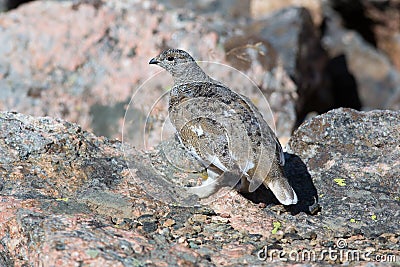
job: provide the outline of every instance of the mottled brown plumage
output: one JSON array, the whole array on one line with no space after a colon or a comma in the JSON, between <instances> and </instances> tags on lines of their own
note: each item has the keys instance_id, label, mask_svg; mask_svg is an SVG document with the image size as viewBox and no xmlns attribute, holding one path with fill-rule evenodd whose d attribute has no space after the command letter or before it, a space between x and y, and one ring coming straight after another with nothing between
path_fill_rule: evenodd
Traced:
<instances>
[{"instance_id":1,"label":"mottled brown plumage","mask_svg":"<svg viewBox=\"0 0 400 267\"><path fill-rule=\"evenodd\" d=\"M174 85L170 92L169 112L171 120L183 145L205 165L212 180L207 182L205 186L197 188L192 191L202 197L206 197L218 190L218 181L214 178L227 171L234 172L242 176L239 190L244 191L253 191L262 183L270 188L280 202L286 205L297 203L297 196L285 177L283 172L284 158L283 152L280 144L274 133L263 118L261 114L251 101L246 97L236 93L221 83L211 78L202 70L188 53L182 50L170 48L151 60L149 64L156 64L164 68L173 76ZM238 181L232 181L234 185Z\"/></svg>"}]
</instances>

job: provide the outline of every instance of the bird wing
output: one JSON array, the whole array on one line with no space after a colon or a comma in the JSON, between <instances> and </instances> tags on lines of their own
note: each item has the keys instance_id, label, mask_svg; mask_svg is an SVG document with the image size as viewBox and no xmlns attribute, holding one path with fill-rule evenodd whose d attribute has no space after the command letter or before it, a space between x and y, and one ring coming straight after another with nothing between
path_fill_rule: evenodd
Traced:
<instances>
[{"instance_id":1,"label":"bird wing","mask_svg":"<svg viewBox=\"0 0 400 267\"><path fill-rule=\"evenodd\" d=\"M227 180L223 178L219 179L224 172L229 171L228 147L229 148L227 133L225 129L215 121L207 118L202 117L190 120L183 124L177 129L179 139L185 148L205 166L207 170L208 178L199 186L192 187L188 188L188 192L197 195L201 198L205 198L215 193L223 186L228 186L232 187L236 185L239 179L233 179Z\"/></svg>"},{"instance_id":2,"label":"bird wing","mask_svg":"<svg viewBox=\"0 0 400 267\"><path fill-rule=\"evenodd\" d=\"M220 83L198 82L189 83L173 87L170 94L170 106L169 108L171 119L180 136L181 136L183 145L207 166L213 166L223 172L227 169L231 170L233 166L238 167L243 174L247 175L247 171L251 171L255 163L249 149L251 150L251 145L247 145L243 142L248 142L247 134L252 131L257 131L264 136L264 142L268 142L263 147L269 148L263 152L269 157L274 156L269 153L275 142L275 151L280 164L284 165L284 157L282 148L274 133L263 118L262 115L253 103L247 97L236 93ZM208 106L213 106L210 100L224 104L224 110L221 114L221 105L213 108ZM200 115L207 115L200 120L192 119ZM205 118L214 116L219 121ZM230 135L231 138L231 148L228 143ZM226 146L217 145L225 142ZM192 114L196 112L199 114Z\"/></svg>"},{"instance_id":3,"label":"bird wing","mask_svg":"<svg viewBox=\"0 0 400 267\"><path fill-rule=\"evenodd\" d=\"M217 168L219 173L222 173L228 170L230 164L229 151L229 139L226 130L214 120L202 117L186 122L179 130L179 134L183 145L198 159L208 168Z\"/></svg>"},{"instance_id":4,"label":"bird wing","mask_svg":"<svg viewBox=\"0 0 400 267\"><path fill-rule=\"evenodd\" d=\"M283 150L281 145L278 139L273 131L269 126L267 122L264 119L262 115L258 109L252 102L249 98L243 95L240 95L246 103L247 105L247 109L251 112L253 112L257 119L260 125L261 130L262 130L264 135L268 135L272 136L275 143L276 148L279 161L279 163L282 167L285 163L285 159Z\"/></svg>"}]
</instances>

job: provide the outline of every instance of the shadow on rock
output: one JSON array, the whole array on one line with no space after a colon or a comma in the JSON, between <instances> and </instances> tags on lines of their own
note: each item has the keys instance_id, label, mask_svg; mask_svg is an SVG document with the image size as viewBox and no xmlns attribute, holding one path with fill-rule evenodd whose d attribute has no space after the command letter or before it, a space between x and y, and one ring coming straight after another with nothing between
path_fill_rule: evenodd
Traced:
<instances>
[{"instance_id":1,"label":"shadow on rock","mask_svg":"<svg viewBox=\"0 0 400 267\"><path fill-rule=\"evenodd\" d=\"M286 209L295 215L301 212L305 212L309 214L315 214L319 211L320 207L318 203L318 196L316 187L314 185L310 175L304 162L296 155L288 153L285 153L286 163L284 167L285 173L290 183L298 196L298 201L297 205L287 206ZM255 203L276 204L280 204L279 202L270 190L265 187L262 184L257 190L251 193L243 193L242 195L246 198Z\"/></svg>"}]
</instances>

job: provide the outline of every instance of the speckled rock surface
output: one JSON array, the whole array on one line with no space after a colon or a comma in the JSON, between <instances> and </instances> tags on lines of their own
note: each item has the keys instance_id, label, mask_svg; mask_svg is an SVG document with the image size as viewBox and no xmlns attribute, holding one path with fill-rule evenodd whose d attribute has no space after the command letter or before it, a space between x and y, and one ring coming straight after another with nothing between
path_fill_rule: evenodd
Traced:
<instances>
[{"instance_id":1,"label":"speckled rock surface","mask_svg":"<svg viewBox=\"0 0 400 267\"><path fill-rule=\"evenodd\" d=\"M176 0L124 1L79 0L75 1L34 1L0 14L0 110L10 110L38 116L49 116L63 118L97 134L122 140L122 128L124 113L130 99L145 81L157 73L158 69L148 66L148 60L165 48L178 47L188 51L198 60L219 63L208 68L210 74L234 89L247 95L256 103L261 97L248 87L248 81L231 69L221 70L221 63L238 68L261 88L273 112L278 136L283 143L287 142L293 129L311 112L322 113L336 107L349 107L368 110L376 108L400 109L399 72L399 0L381 1L338 1L288 0L276 2L252 0L244 1L213 1L208 0L189 2ZM361 15L374 23L359 23L362 29L349 30L348 22L354 17L342 18L332 10L336 3L351 11L366 11ZM149 96L161 96L169 87L167 82L158 80L140 94L146 94L140 102L144 109L151 108L154 103ZM369 43L362 38L362 30L368 30L377 42ZM138 117L146 117L136 105ZM345 16L346 10L342 11L340 16ZM142 126L138 123L133 127L138 128Z\"/></svg>"},{"instance_id":2,"label":"speckled rock surface","mask_svg":"<svg viewBox=\"0 0 400 267\"><path fill-rule=\"evenodd\" d=\"M393 254L399 262L399 177L399 138L400 113L388 111L358 112L347 109L339 109L317 117L302 125L291 140L285 170L299 197L299 205L283 208L264 187L252 194L242 195L224 188L226 192L214 202L194 207L181 207L154 199L144 190L149 186L163 186L169 169L157 152L140 152L120 143L85 132L79 126L57 119L32 117L16 113L0 112L0 266L70 266L80 264L86 266L151 266L155 265L176 266L233 266L249 264L257 266L282 264L288 266L296 263L316 265L346 262L353 266L381 265L377 261L385 255L387 262ZM311 216L309 208L318 197L320 206ZM155 160L163 173L150 168ZM172 157L182 151L168 150ZM308 252L316 254L315 258L307 258ZM165 151L169 144L158 147ZM170 188L164 188L167 195Z\"/></svg>"},{"instance_id":3,"label":"speckled rock surface","mask_svg":"<svg viewBox=\"0 0 400 267\"><path fill-rule=\"evenodd\" d=\"M168 5L178 1L164 1L166 6L154 1L35 1L0 15L0 110L10 110L38 116L49 116L62 118L79 124L82 128L104 136L122 139L121 131L125 110L131 98L144 82L158 72L157 68L148 65L148 61L165 48L176 47L190 52L198 60L218 63L206 68L209 74L237 91L245 94L258 104L261 98L250 85L249 81L232 68L222 68L221 64L237 67L232 61L232 50L243 44L234 42L230 49L225 41L232 36L241 36L252 25L240 14L235 15L235 6L243 13L248 12L248 2L238 1L233 6L222 4L215 7L211 2L204 4L204 13L201 6L194 5L193 10ZM317 72L322 70L324 64L304 51L317 51L318 40L314 34L314 26L307 11L289 7L286 11L257 22L263 30L277 20L283 29L292 23L301 25L290 33L268 37L277 47L270 47L266 44L257 48L258 40L264 40L267 34L255 33L253 47L247 46L249 55L265 54L260 62L249 57L251 67L244 70L240 68L256 85L262 88L273 112L278 135L285 144L294 128L296 117L296 107L298 100L297 83L304 85L302 81L293 81L291 75L301 73L303 79L316 79L318 84L321 77ZM139 111L151 108L154 103L151 96L162 96L171 84L172 80L162 81L158 75L149 88L145 86L139 106L133 106L138 109L138 116L147 116ZM311 66L311 73L303 71L313 64L318 68ZM305 63L299 66L294 63L299 60ZM282 46L290 35L291 41ZM165 111L165 106L160 106L160 112ZM301 96L304 86L299 86ZM218 8L218 12L212 12L213 8ZM247 8L239 8L243 3ZM301 52L288 53L292 50ZM312 59L304 60L309 55ZM74 26L80 24L79 29Z\"/></svg>"},{"instance_id":4,"label":"speckled rock surface","mask_svg":"<svg viewBox=\"0 0 400 267\"><path fill-rule=\"evenodd\" d=\"M213 27L223 19L216 15L216 22L204 23L207 18L198 17L192 12L181 9L168 11L164 6L154 1L36 1L21 6L17 9L0 15L0 88L0 109L17 111L34 115L59 117L79 124L85 129L104 136L121 138L122 122L126 106L134 93L140 85L159 70L147 65L150 59L167 47L179 47L188 50L199 60L211 60L223 63L224 52L218 46L219 33ZM150 94L162 95L165 89L159 82ZM203 46L193 45L193 40L203 40ZM148 103L145 98L142 104L152 106L154 102ZM80 25L79 29L74 25Z\"/></svg>"},{"instance_id":5,"label":"speckled rock surface","mask_svg":"<svg viewBox=\"0 0 400 267\"><path fill-rule=\"evenodd\" d=\"M378 236L384 231L395 233L399 231L400 205L400 189L399 185L400 179L400 127L398 111L382 111L360 112L348 109L338 109L319 116L301 126L292 137L290 144L290 151L301 158L307 166L319 192L320 202L323 207L327 217L332 216L331 220L326 218L327 227L335 229L351 222L348 226L350 231L358 231L371 237Z\"/></svg>"}]
</instances>

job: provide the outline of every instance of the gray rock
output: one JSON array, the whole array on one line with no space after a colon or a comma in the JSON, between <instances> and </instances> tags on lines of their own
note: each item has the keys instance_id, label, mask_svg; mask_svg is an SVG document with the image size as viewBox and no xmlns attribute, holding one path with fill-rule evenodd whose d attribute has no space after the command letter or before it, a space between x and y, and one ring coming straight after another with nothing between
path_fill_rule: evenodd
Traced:
<instances>
[{"instance_id":1,"label":"gray rock","mask_svg":"<svg viewBox=\"0 0 400 267\"><path fill-rule=\"evenodd\" d=\"M324 6L326 18L325 29L322 41L324 47L332 58L342 55L344 56L349 70L354 76L356 83L358 93L363 109L367 110L376 109L399 109L400 101L400 74L396 68L386 55L364 40L360 34L353 30L347 30L342 25L342 21L337 13L332 10L329 6Z\"/></svg>"},{"instance_id":2,"label":"gray rock","mask_svg":"<svg viewBox=\"0 0 400 267\"><path fill-rule=\"evenodd\" d=\"M323 215L327 227L340 231L345 224L351 230L359 229L366 236L380 235L384 231L394 233L399 231L399 226L396 222L400 219L399 207L400 209L399 194L400 151L399 147L400 133L399 129L400 111L382 111L360 112L349 109L337 109L317 117L302 125L295 133L290 142L290 152L299 156L307 166L318 191L320 203L322 207L321 215Z\"/></svg>"},{"instance_id":3,"label":"gray rock","mask_svg":"<svg viewBox=\"0 0 400 267\"><path fill-rule=\"evenodd\" d=\"M0 0L0 12L3 12L7 10L6 3L8 1L4 0Z\"/></svg>"},{"instance_id":4,"label":"gray rock","mask_svg":"<svg viewBox=\"0 0 400 267\"><path fill-rule=\"evenodd\" d=\"M147 65L148 60L163 49L169 47L177 47L187 50L197 59L238 67L227 55L230 49L243 45L243 26L249 22L240 19L224 20L222 10L230 9L228 2L218 3L218 11L207 10L204 16L184 9L169 9L154 1L141 2L135 1L105 1L102 5L95 1L35 1L10 12L2 14L3 26L0 30L0 109L16 111L37 116L50 116L64 118L98 134L121 139L121 130L124 115L122 111L133 95L141 96L137 104L130 107L136 110L134 129L144 126L139 122L148 115L145 111L151 108L158 96L163 95L168 87L165 82L148 82L139 92L139 88L155 71ZM286 143L296 123L298 108L311 106L304 104L304 99L315 99L308 94L316 88L324 88L324 76L319 72L323 69L325 55L319 48L319 41L308 12L302 9L290 8L270 17L248 25L249 30L260 24L262 35L257 31L251 45L261 42L263 46L247 48L251 67L244 72L263 92L258 93L255 86L249 91L249 80L228 67L223 68L218 64L211 65L208 73L215 73L215 79L222 81L238 92L247 95L253 102L262 99L264 93L274 114L278 137ZM158 114L151 114L149 120L155 121L166 112L166 106L160 105ZM242 41L228 46L226 39L230 36L242 36ZM158 126L152 129L154 135L158 135ZM203 4L212 6L215 1L208 1ZM142 25L133 32L132 25ZM76 30L75 24L80 24L80 31ZM202 40L203 45L198 46L198 40ZM52 21L52 27L48 27L48 21ZM244 1L235 1L238 6ZM241 12L246 12L246 8L240 8ZM295 77L295 84L290 76ZM290 33L284 34L288 28Z\"/></svg>"},{"instance_id":5,"label":"gray rock","mask_svg":"<svg viewBox=\"0 0 400 267\"><path fill-rule=\"evenodd\" d=\"M171 0L161 0L159 2L165 5L169 9L184 9L190 12L195 12L196 14L209 15L213 15L217 14L227 20L240 19L244 19L250 17L250 0L228 0L218 1L214 0L200 1L193 1Z\"/></svg>"},{"instance_id":6,"label":"gray rock","mask_svg":"<svg viewBox=\"0 0 400 267\"><path fill-rule=\"evenodd\" d=\"M333 1L332 0L325 3L330 5L342 17L343 25L348 29L355 30L370 44L386 54L395 67L400 71L400 7L400 2L397 0L373 1L367 0L347 1L349 0Z\"/></svg>"},{"instance_id":7,"label":"gray rock","mask_svg":"<svg viewBox=\"0 0 400 267\"><path fill-rule=\"evenodd\" d=\"M290 141L290 150L286 157L285 170L299 198L299 204L285 210L271 194L264 194L266 189L261 188L252 195L240 195L234 192L227 192L213 202L199 207L179 207L171 203L154 200L146 189L159 187L167 197L174 190L163 181L180 172L168 163L161 151L154 155L137 151L114 141L85 132L77 125L50 118L36 118L16 113L0 112L0 161L1 190L0 195L0 237L1 241L0 264L7 266L18 266L34 263L40 265L62 263L66 265L83 264L140 266L145 264L158 265L165 263L176 266L199 265L236 265L251 264L271 266L276 263L258 260L257 253L265 246L282 254L311 251L320 257L325 249L338 249L336 245L346 243L345 251L353 251L362 258L369 255L371 261L375 255L395 255L399 250L399 169L400 111L359 112L348 109L338 109L314 118L300 127ZM172 141L160 144L160 148L174 156L174 150L187 165L183 151ZM326 255L312 260L320 264L336 264L350 262L347 258L331 258ZM315 202L316 197L321 207L311 216L308 208ZM288 265L295 261L289 258ZM185 180L184 172L179 175ZM154 163L158 168L151 168Z\"/></svg>"}]
</instances>

